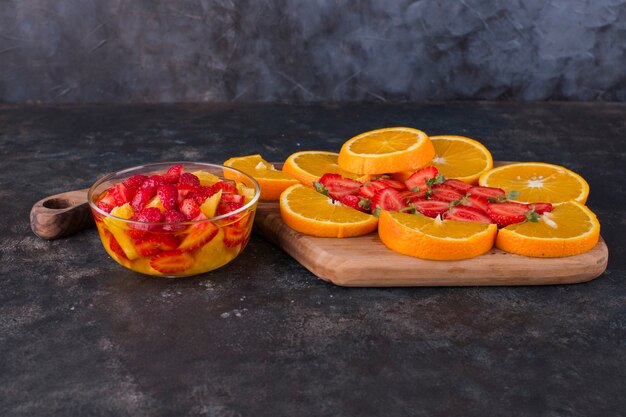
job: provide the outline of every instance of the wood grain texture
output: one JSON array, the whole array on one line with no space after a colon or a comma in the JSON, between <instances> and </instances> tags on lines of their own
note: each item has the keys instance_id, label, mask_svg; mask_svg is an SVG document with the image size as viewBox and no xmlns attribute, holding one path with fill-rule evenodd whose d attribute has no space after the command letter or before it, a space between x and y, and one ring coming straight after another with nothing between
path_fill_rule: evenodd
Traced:
<instances>
[{"instance_id":1,"label":"wood grain texture","mask_svg":"<svg viewBox=\"0 0 626 417\"><path fill-rule=\"evenodd\" d=\"M280 247L319 278L343 286L366 287L419 286L533 285L569 284L589 281L601 275L607 267L608 249L602 238L593 250L580 255L560 258L531 258L507 253L495 248L483 256L459 261L428 261L400 254L387 249L375 233L359 237L342 239L332 238L319 238L302 234L290 228L282 221L277 202L260 202L255 221L255 231Z\"/></svg>"},{"instance_id":2,"label":"wood grain texture","mask_svg":"<svg viewBox=\"0 0 626 417\"><path fill-rule=\"evenodd\" d=\"M69 236L90 227L95 223L87 201L87 195L88 189L82 189L54 195L46 197L38 201L32 208L30 214L30 222L32 231L41 238L50 240Z\"/></svg>"}]
</instances>

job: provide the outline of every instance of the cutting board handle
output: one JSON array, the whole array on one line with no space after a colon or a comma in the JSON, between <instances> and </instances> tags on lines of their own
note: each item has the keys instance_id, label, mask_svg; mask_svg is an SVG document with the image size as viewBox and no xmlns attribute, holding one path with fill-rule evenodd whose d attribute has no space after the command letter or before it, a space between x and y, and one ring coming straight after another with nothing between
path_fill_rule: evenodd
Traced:
<instances>
[{"instance_id":1,"label":"cutting board handle","mask_svg":"<svg viewBox=\"0 0 626 417\"><path fill-rule=\"evenodd\" d=\"M94 226L94 220L88 203L87 196L88 189L82 189L49 196L42 199L35 203L30 212L30 220L31 228L36 235L44 239L51 240L69 236L88 228Z\"/></svg>"}]
</instances>

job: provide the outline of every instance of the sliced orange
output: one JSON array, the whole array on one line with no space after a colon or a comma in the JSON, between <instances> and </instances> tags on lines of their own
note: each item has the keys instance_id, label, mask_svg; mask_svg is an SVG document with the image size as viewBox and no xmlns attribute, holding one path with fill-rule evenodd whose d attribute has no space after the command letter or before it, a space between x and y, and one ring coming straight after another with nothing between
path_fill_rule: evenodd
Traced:
<instances>
[{"instance_id":1,"label":"sliced orange","mask_svg":"<svg viewBox=\"0 0 626 417\"><path fill-rule=\"evenodd\" d=\"M435 154L434 148L428 136L420 130L404 127L392 127L366 132L352 138L344 143L339 154L338 163L341 168L347 171L362 174L380 174L403 171L416 170L429 162Z\"/></svg>"},{"instance_id":2,"label":"sliced orange","mask_svg":"<svg viewBox=\"0 0 626 417\"><path fill-rule=\"evenodd\" d=\"M293 229L304 234L322 237L335 237L340 238L364 235L375 230L379 219L373 216L342 205L336 202L311 188L299 184L290 187L281 194L280 205L281 217L286 224Z\"/></svg>"},{"instance_id":3,"label":"sliced orange","mask_svg":"<svg viewBox=\"0 0 626 417\"><path fill-rule=\"evenodd\" d=\"M281 170L277 170L272 164L264 160L259 154L231 158L224 162L225 166L237 169L253 177L259 184L261 190L260 199L265 200L278 200L282 192L288 187L298 183L297 179ZM232 172L225 170L225 177L239 181L246 181Z\"/></svg>"},{"instance_id":4,"label":"sliced orange","mask_svg":"<svg viewBox=\"0 0 626 417\"><path fill-rule=\"evenodd\" d=\"M363 175L357 174L341 169L338 164L339 153L323 151L301 151L290 155L286 160L283 166L282 170L296 178L303 184L313 188L313 183L319 180L321 176L327 173L340 174L342 177L354 179L358 181L365 182L371 178L367 175Z\"/></svg>"},{"instance_id":5,"label":"sliced orange","mask_svg":"<svg viewBox=\"0 0 626 417\"><path fill-rule=\"evenodd\" d=\"M561 166L538 162L528 162L504 165L490 170L481 175L479 179L479 185L484 186L501 188L508 192L516 191L520 194L515 200L521 202L545 202L556 203L570 201L576 201L584 205L589 193L589 185L581 176Z\"/></svg>"},{"instance_id":6,"label":"sliced orange","mask_svg":"<svg viewBox=\"0 0 626 417\"><path fill-rule=\"evenodd\" d=\"M598 242L600 234L600 225L594 213L585 206L573 201L556 204L551 212L543 214L537 222L526 222L510 225L500 229L496 242L496 247L508 252L531 257L559 257L576 255L591 250Z\"/></svg>"},{"instance_id":7,"label":"sliced orange","mask_svg":"<svg viewBox=\"0 0 626 417\"><path fill-rule=\"evenodd\" d=\"M435 155L430 164L435 166L441 174L447 178L454 178L472 184L477 183L479 176L493 167L493 161L492 156L486 147L479 142L473 139L461 136L448 135L430 136L435 150Z\"/></svg>"},{"instance_id":8,"label":"sliced orange","mask_svg":"<svg viewBox=\"0 0 626 417\"><path fill-rule=\"evenodd\" d=\"M416 214L382 211L379 220L378 232L381 240L388 248L403 254L429 260L457 260L470 258L485 254L493 247L497 232L497 226L493 224L454 221L428 217Z\"/></svg>"}]
</instances>

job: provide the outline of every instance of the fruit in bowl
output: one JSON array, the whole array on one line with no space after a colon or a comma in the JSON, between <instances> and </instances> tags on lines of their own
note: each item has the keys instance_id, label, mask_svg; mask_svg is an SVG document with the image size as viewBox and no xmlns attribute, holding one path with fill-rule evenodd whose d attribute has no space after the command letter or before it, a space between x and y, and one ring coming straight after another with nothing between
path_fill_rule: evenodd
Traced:
<instances>
[{"instance_id":1,"label":"fruit in bowl","mask_svg":"<svg viewBox=\"0 0 626 417\"><path fill-rule=\"evenodd\" d=\"M103 246L113 259L127 268L140 273L157 276L180 277L196 275L216 269L232 261L243 249L249 240L260 192L259 184L251 177L235 169L213 164L193 162L155 163L130 168L107 175L96 182L88 191L88 199ZM236 176L237 181L226 179Z\"/></svg>"}]
</instances>

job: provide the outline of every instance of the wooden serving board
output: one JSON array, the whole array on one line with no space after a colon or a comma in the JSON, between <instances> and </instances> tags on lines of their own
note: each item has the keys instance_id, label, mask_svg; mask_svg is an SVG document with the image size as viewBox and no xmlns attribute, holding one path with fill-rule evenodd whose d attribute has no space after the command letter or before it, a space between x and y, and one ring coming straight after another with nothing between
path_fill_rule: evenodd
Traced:
<instances>
[{"instance_id":1,"label":"wooden serving board","mask_svg":"<svg viewBox=\"0 0 626 417\"><path fill-rule=\"evenodd\" d=\"M495 248L485 255L471 259L455 261L428 261L400 254L387 248L380 240L376 231L364 236L349 238L320 238L302 234L288 227L281 219L278 202L260 202L257 211L254 231L280 247L319 278L341 286L364 287L419 286L470 286L571 284L589 281L601 275L607 267L608 249L602 237L594 249L581 255L559 258L531 258L508 253Z\"/></svg>"}]
</instances>

